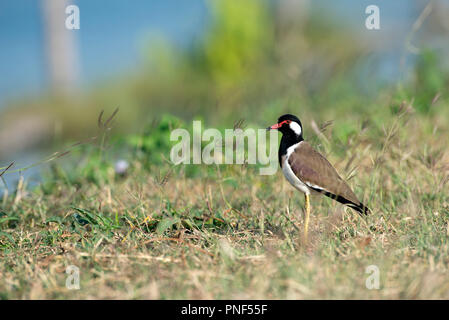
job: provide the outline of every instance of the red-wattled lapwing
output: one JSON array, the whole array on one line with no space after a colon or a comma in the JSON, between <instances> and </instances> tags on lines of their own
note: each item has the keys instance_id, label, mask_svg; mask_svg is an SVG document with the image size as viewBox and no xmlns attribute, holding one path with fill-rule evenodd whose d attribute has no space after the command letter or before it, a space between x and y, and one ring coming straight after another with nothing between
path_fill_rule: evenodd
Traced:
<instances>
[{"instance_id":1,"label":"red-wattled lapwing","mask_svg":"<svg viewBox=\"0 0 449 320\"><path fill-rule=\"evenodd\" d=\"M276 129L280 131L283 135L281 141L278 155L280 165L285 176L290 183L297 189L305 194L305 207L304 238L307 243L308 228L310 212L310 194L323 194L341 203L346 205L360 213L365 215L369 213L369 209L359 201L351 189L343 179L339 176L337 172L327 159L309 145L303 138L303 132L301 122L296 116L289 114L285 114L280 117L277 124L267 128L267 130Z\"/></svg>"}]
</instances>

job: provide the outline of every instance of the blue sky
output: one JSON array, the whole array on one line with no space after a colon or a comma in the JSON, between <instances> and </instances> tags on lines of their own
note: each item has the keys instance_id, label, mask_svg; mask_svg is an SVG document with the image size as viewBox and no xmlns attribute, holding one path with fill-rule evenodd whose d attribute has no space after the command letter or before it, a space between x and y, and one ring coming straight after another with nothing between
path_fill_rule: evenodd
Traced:
<instances>
[{"instance_id":1,"label":"blue sky","mask_svg":"<svg viewBox=\"0 0 449 320\"><path fill-rule=\"evenodd\" d=\"M80 78L83 83L101 80L119 72L133 68L137 63L142 40L151 33L160 34L179 47L187 46L196 37L200 37L204 29L208 17L206 5L202 0L172 0L156 1L134 0L130 2L119 0L78 0L72 2L80 7L81 29L75 31L79 52ZM27 94L37 93L47 87L46 62L44 43L44 26L42 16L41 0L1 0L0 5L0 68L5 76L0 79L0 105L9 99Z\"/></svg>"},{"instance_id":2,"label":"blue sky","mask_svg":"<svg viewBox=\"0 0 449 320\"><path fill-rule=\"evenodd\" d=\"M200 38L207 26L209 16L205 0L170 0L158 1L136 0L130 2L122 0L76 0L71 2L80 7L81 29L75 32L78 45L80 82L85 85L108 78L113 75L134 68L138 65L140 51L143 40L151 34L160 34L179 47L186 47L196 38ZM0 0L0 69L4 77L0 77L0 107L9 99L39 92L47 87L46 62L44 43L44 27L42 15L42 0ZM366 37L381 37L386 34L396 39L395 44L385 55L386 60L402 46L404 38L422 8L423 2L406 0L388 0L366 1L341 0L337 1L325 0L311 1L315 8L332 12L347 23L357 26ZM381 31L373 32L363 28L366 16L364 10L369 4L377 4L381 9ZM388 69L388 60L384 65Z\"/></svg>"}]
</instances>

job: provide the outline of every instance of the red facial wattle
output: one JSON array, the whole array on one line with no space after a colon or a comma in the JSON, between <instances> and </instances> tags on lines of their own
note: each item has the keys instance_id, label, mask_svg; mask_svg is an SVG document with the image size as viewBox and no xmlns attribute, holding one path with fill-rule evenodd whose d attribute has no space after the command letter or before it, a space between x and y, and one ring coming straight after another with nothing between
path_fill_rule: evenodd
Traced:
<instances>
[{"instance_id":1,"label":"red facial wattle","mask_svg":"<svg viewBox=\"0 0 449 320\"><path fill-rule=\"evenodd\" d=\"M271 129L277 129L281 128L284 124L286 124L290 123L290 120L285 120L281 122L273 125L270 127L268 128Z\"/></svg>"}]
</instances>

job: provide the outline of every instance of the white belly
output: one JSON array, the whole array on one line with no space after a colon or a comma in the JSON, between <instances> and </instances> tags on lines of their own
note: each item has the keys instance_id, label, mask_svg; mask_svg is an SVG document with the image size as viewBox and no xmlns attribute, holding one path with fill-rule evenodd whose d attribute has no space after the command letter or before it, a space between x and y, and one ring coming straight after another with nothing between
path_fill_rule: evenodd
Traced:
<instances>
[{"instance_id":1,"label":"white belly","mask_svg":"<svg viewBox=\"0 0 449 320\"><path fill-rule=\"evenodd\" d=\"M312 189L311 189L300 180L293 172L290 167L288 163L288 156L286 156L282 168L283 173L286 178L290 183L293 186L297 189L306 194L311 194Z\"/></svg>"}]
</instances>

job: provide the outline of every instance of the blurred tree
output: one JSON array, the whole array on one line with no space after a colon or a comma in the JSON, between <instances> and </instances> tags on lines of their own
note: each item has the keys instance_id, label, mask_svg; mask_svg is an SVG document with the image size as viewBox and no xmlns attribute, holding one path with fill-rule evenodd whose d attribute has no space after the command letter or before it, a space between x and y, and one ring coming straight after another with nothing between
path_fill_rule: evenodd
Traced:
<instances>
[{"instance_id":1,"label":"blurred tree","mask_svg":"<svg viewBox=\"0 0 449 320\"><path fill-rule=\"evenodd\" d=\"M419 111L428 112L432 103L432 101L437 94L441 94L443 91L447 91L446 84L448 82L448 78L441 67L442 64L439 60L439 56L432 51L424 50L419 56L415 67L413 89L412 95L416 98L416 107Z\"/></svg>"},{"instance_id":2,"label":"blurred tree","mask_svg":"<svg viewBox=\"0 0 449 320\"><path fill-rule=\"evenodd\" d=\"M43 0L43 16L45 24L46 49L50 80L53 90L58 93L66 93L71 91L75 88L78 75L77 50L73 30L67 30L65 26L65 9L69 4L69 0Z\"/></svg>"},{"instance_id":3,"label":"blurred tree","mask_svg":"<svg viewBox=\"0 0 449 320\"><path fill-rule=\"evenodd\" d=\"M213 24L204 42L204 63L207 70L213 78L219 92L237 86L250 77L263 60L272 44L273 36L273 28L270 17L267 10L267 2L258 0L235 1L223 0L215 0L209 2L213 18Z\"/></svg>"}]
</instances>

